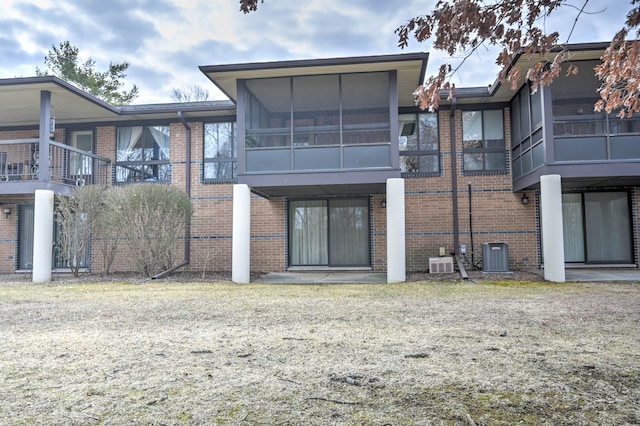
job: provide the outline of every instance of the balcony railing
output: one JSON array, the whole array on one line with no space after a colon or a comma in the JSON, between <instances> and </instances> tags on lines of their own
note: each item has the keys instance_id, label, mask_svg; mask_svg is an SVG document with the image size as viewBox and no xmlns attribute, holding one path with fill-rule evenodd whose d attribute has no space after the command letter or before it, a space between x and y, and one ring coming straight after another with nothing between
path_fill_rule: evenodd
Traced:
<instances>
[{"instance_id":1,"label":"balcony railing","mask_svg":"<svg viewBox=\"0 0 640 426\"><path fill-rule=\"evenodd\" d=\"M109 159L50 140L49 145L49 180L58 183L80 186L87 184L109 184L111 180L111 163ZM4 140L0 141L0 183L12 181L39 181L39 160L40 156L39 147L39 139Z\"/></svg>"}]
</instances>

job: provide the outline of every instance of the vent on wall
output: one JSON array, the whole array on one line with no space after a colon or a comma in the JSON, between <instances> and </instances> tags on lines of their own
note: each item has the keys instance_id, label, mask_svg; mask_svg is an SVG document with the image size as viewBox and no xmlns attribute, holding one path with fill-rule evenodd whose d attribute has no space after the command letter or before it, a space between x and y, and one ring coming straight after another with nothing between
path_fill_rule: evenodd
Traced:
<instances>
[{"instance_id":1,"label":"vent on wall","mask_svg":"<svg viewBox=\"0 0 640 426\"><path fill-rule=\"evenodd\" d=\"M436 258L429 258L429 273L454 273L453 262L453 257L438 257Z\"/></svg>"}]
</instances>

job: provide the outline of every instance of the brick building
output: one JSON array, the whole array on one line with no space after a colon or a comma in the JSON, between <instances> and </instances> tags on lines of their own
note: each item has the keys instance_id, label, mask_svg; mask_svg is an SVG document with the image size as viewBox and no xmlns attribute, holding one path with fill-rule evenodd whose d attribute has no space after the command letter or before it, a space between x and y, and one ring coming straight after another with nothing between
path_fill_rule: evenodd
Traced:
<instances>
[{"instance_id":1,"label":"brick building","mask_svg":"<svg viewBox=\"0 0 640 426\"><path fill-rule=\"evenodd\" d=\"M113 107L54 77L0 79L0 196L4 217L0 222L0 273L27 271L32 267L34 190L50 189L60 196L72 194L78 184L124 185L145 182L174 185L187 191L194 207L185 269L233 271L235 281L246 282L250 272L320 269L357 269L388 273L388 281L403 281L406 272L429 270L429 260L454 253L466 267L488 268L488 257L498 250L509 270L537 270L545 265L545 247L560 247L564 266L639 267L640 116L622 120L613 115L592 113L599 83L591 71L607 45L597 43L572 46L573 62L581 68L578 76L564 77L532 94L524 80L516 92L497 83L479 88L457 88L454 100L444 100L438 112L430 113L416 109L412 91L423 81L428 55L423 53L364 57L203 66L200 70L230 98L226 101ZM546 193L562 202L557 214L546 213L540 204ZM135 269L124 250L116 259L114 270L127 271ZM560 176L560 186L549 193L541 183L548 174ZM84 262L94 272L101 272L100 254L94 250ZM562 232L546 234L544 217L560 220ZM65 257L54 248L54 268L64 269ZM525 57L516 61L526 67Z\"/></svg>"}]
</instances>

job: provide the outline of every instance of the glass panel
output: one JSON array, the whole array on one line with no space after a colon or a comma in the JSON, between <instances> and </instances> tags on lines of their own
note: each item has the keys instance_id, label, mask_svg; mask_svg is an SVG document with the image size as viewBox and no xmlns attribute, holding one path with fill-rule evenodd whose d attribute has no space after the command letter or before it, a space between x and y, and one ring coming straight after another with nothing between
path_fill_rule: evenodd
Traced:
<instances>
[{"instance_id":1,"label":"glass panel","mask_svg":"<svg viewBox=\"0 0 640 426\"><path fill-rule=\"evenodd\" d=\"M538 127L542 124L542 111L541 88L537 88L539 89L534 93L530 95L531 105L531 122L534 129Z\"/></svg>"},{"instance_id":2,"label":"glass panel","mask_svg":"<svg viewBox=\"0 0 640 426\"><path fill-rule=\"evenodd\" d=\"M34 204L24 205L19 206L18 251L18 266L20 270L31 270L33 266L33 249L34 227Z\"/></svg>"},{"instance_id":3,"label":"glass panel","mask_svg":"<svg viewBox=\"0 0 640 426\"><path fill-rule=\"evenodd\" d=\"M391 142L390 131L389 92L389 77L387 72L379 72L377 73L350 74L342 75L341 82L342 91L343 135L343 145L370 143L387 143Z\"/></svg>"},{"instance_id":4,"label":"glass panel","mask_svg":"<svg viewBox=\"0 0 640 426\"><path fill-rule=\"evenodd\" d=\"M476 171L483 170L484 167L483 162L483 153L465 153L463 156L463 164L464 170L469 171Z\"/></svg>"},{"instance_id":5,"label":"glass panel","mask_svg":"<svg viewBox=\"0 0 640 426\"><path fill-rule=\"evenodd\" d=\"M440 169L439 162L439 155L420 155L420 172L427 173L438 173Z\"/></svg>"},{"instance_id":6,"label":"glass panel","mask_svg":"<svg viewBox=\"0 0 640 426\"><path fill-rule=\"evenodd\" d=\"M415 155L411 156L399 156L399 165L402 173L412 173L419 172L420 170L419 156Z\"/></svg>"},{"instance_id":7,"label":"glass panel","mask_svg":"<svg viewBox=\"0 0 640 426\"><path fill-rule=\"evenodd\" d=\"M640 159L640 136L611 136L611 159Z\"/></svg>"},{"instance_id":8,"label":"glass panel","mask_svg":"<svg viewBox=\"0 0 640 426\"><path fill-rule=\"evenodd\" d=\"M72 179L78 177L88 178L92 174L93 168L93 160L91 157L75 152L69 152L69 171ZM72 132L71 146L90 153L93 149L93 132L89 131L85 131L81 132Z\"/></svg>"},{"instance_id":9,"label":"glass panel","mask_svg":"<svg viewBox=\"0 0 640 426\"><path fill-rule=\"evenodd\" d=\"M245 142L247 148L289 146L291 131L291 80L287 78L269 78L271 79L250 80L246 81L245 117L246 129Z\"/></svg>"},{"instance_id":10,"label":"glass panel","mask_svg":"<svg viewBox=\"0 0 640 426\"><path fill-rule=\"evenodd\" d=\"M505 169L505 155L503 151L499 153L485 153L485 162L486 162L485 166L486 170L501 171Z\"/></svg>"},{"instance_id":11,"label":"glass panel","mask_svg":"<svg viewBox=\"0 0 640 426\"><path fill-rule=\"evenodd\" d=\"M482 111L463 111L462 114L463 136L463 147L466 148L478 147L478 144L472 143L466 143L469 142L474 142L483 140L482 123Z\"/></svg>"},{"instance_id":12,"label":"glass panel","mask_svg":"<svg viewBox=\"0 0 640 426\"><path fill-rule=\"evenodd\" d=\"M208 162L204 164L204 180L220 179L224 180L235 179L236 173L236 162L226 161L222 161L218 162Z\"/></svg>"},{"instance_id":13,"label":"glass panel","mask_svg":"<svg viewBox=\"0 0 640 426\"><path fill-rule=\"evenodd\" d=\"M585 219L588 262L617 263L632 263L631 242L631 233L627 192L604 192L602 193L585 193Z\"/></svg>"},{"instance_id":14,"label":"glass panel","mask_svg":"<svg viewBox=\"0 0 640 426\"><path fill-rule=\"evenodd\" d=\"M339 111L340 107L339 92L339 78L336 74L326 76L297 77L293 79L293 110L294 124L293 129L295 146L319 145L340 144L339 128L340 120Z\"/></svg>"},{"instance_id":15,"label":"glass panel","mask_svg":"<svg viewBox=\"0 0 640 426\"><path fill-rule=\"evenodd\" d=\"M512 142L512 146L517 146L522 138L520 132L520 128L519 124L520 120L520 114L519 101L520 93L525 90L529 89L525 87L520 90L518 95L512 100L511 105L511 120Z\"/></svg>"},{"instance_id":16,"label":"glass panel","mask_svg":"<svg viewBox=\"0 0 640 426\"><path fill-rule=\"evenodd\" d=\"M438 150L439 148L437 114L432 113L428 114L419 114L419 149L423 151L432 150Z\"/></svg>"},{"instance_id":17,"label":"glass panel","mask_svg":"<svg viewBox=\"0 0 640 426\"><path fill-rule=\"evenodd\" d=\"M585 262L584 251L583 217L582 210L582 194L572 194L562 194L562 203L563 235L565 262Z\"/></svg>"},{"instance_id":18,"label":"glass panel","mask_svg":"<svg viewBox=\"0 0 640 426\"><path fill-rule=\"evenodd\" d=\"M439 164L439 155L435 154L431 155L400 156L400 168L402 173L438 173L440 169Z\"/></svg>"},{"instance_id":19,"label":"glass panel","mask_svg":"<svg viewBox=\"0 0 640 426\"><path fill-rule=\"evenodd\" d=\"M170 180L170 165L158 162L168 162L170 158L170 145L169 126L134 126L130 127L121 127L117 128L116 161L119 163L116 168L116 182L128 182L144 180Z\"/></svg>"},{"instance_id":20,"label":"glass panel","mask_svg":"<svg viewBox=\"0 0 640 426\"><path fill-rule=\"evenodd\" d=\"M235 136L236 132L236 127L235 123L229 122L225 122L221 123L206 123L204 127L204 158L235 158L236 140Z\"/></svg>"},{"instance_id":21,"label":"glass panel","mask_svg":"<svg viewBox=\"0 0 640 426\"><path fill-rule=\"evenodd\" d=\"M544 145L541 143L537 144L539 145L534 146L533 150L533 156L532 158L533 164L532 164L534 169L543 165L544 163Z\"/></svg>"},{"instance_id":22,"label":"glass panel","mask_svg":"<svg viewBox=\"0 0 640 426\"><path fill-rule=\"evenodd\" d=\"M520 135L529 135L531 132L530 124L529 95L529 90L526 86L520 93L519 101L520 111L519 119Z\"/></svg>"},{"instance_id":23,"label":"glass panel","mask_svg":"<svg viewBox=\"0 0 640 426\"><path fill-rule=\"evenodd\" d=\"M517 178L521 176L522 176L522 159L518 158L513 161L512 166L512 172L514 177Z\"/></svg>"},{"instance_id":24,"label":"glass panel","mask_svg":"<svg viewBox=\"0 0 640 426\"><path fill-rule=\"evenodd\" d=\"M522 156L522 173L525 175L532 171L533 167L532 160L532 151L526 151Z\"/></svg>"},{"instance_id":25,"label":"glass panel","mask_svg":"<svg viewBox=\"0 0 640 426\"><path fill-rule=\"evenodd\" d=\"M310 200L308 201L290 201L289 213L290 251L290 261L292 266L307 265L328 265L328 250L327 237L328 225L327 204L327 200Z\"/></svg>"},{"instance_id":26,"label":"glass panel","mask_svg":"<svg viewBox=\"0 0 640 426\"><path fill-rule=\"evenodd\" d=\"M557 161L602 160L607 160L606 137L584 137L582 138L555 138L555 155Z\"/></svg>"},{"instance_id":27,"label":"glass panel","mask_svg":"<svg viewBox=\"0 0 640 426\"><path fill-rule=\"evenodd\" d=\"M333 199L329 201L330 219L329 233L330 249L330 265L335 266L370 266L368 199Z\"/></svg>"},{"instance_id":28,"label":"glass panel","mask_svg":"<svg viewBox=\"0 0 640 426\"><path fill-rule=\"evenodd\" d=\"M419 145L418 142L417 114L407 114L399 116L399 150L402 151L412 150L410 151L418 150Z\"/></svg>"},{"instance_id":29,"label":"glass panel","mask_svg":"<svg viewBox=\"0 0 640 426\"><path fill-rule=\"evenodd\" d=\"M345 147L344 150L344 168L365 168L390 167L390 147L387 145L377 145L379 146Z\"/></svg>"},{"instance_id":30,"label":"glass panel","mask_svg":"<svg viewBox=\"0 0 640 426\"><path fill-rule=\"evenodd\" d=\"M272 171L284 171L291 170L291 153L290 149L272 149L268 150L251 150L246 152L246 171L249 172Z\"/></svg>"},{"instance_id":31,"label":"glass panel","mask_svg":"<svg viewBox=\"0 0 640 426\"><path fill-rule=\"evenodd\" d=\"M484 133L483 139L488 140L492 140L501 141L503 147L504 145L504 135L503 114L503 110L489 110L483 111Z\"/></svg>"},{"instance_id":32,"label":"glass panel","mask_svg":"<svg viewBox=\"0 0 640 426\"><path fill-rule=\"evenodd\" d=\"M551 90L553 110L554 117L561 116L580 116L588 112L593 110L594 103L599 99L597 90L600 86L600 82L593 72L580 72L575 75L566 76L566 72L562 71L550 86ZM592 70L600 62L596 61L582 61L577 63L573 62L582 70ZM564 65L563 67L564 71L568 65Z\"/></svg>"},{"instance_id":33,"label":"glass panel","mask_svg":"<svg viewBox=\"0 0 640 426\"><path fill-rule=\"evenodd\" d=\"M340 169L340 147L331 147L329 148L302 148L294 150L294 168L297 170L305 170Z\"/></svg>"}]
</instances>

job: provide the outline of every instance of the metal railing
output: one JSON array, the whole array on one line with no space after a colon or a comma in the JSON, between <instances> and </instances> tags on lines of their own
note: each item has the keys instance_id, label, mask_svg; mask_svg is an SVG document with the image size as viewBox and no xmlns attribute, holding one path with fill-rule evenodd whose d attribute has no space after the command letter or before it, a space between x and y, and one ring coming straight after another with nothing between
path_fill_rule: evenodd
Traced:
<instances>
[{"instance_id":1,"label":"metal railing","mask_svg":"<svg viewBox=\"0 0 640 426\"><path fill-rule=\"evenodd\" d=\"M111 161L106 158L53 141L49 141L49 181L71 185L82 186L86 184L101 184L106 185L111 182ZM39 146L39 139L4 140L0 141L0 183L10 181L33 181L39 179L39 161L40 157Z\"/></svg>"}]
</instances>

